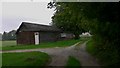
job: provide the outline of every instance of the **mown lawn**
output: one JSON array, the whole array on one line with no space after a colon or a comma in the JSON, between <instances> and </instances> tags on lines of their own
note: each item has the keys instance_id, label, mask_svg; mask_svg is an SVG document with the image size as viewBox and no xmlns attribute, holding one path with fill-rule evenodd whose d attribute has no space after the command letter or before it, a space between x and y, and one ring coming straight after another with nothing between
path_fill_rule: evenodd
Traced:
<instances>
[{"instance_id":1,"label":"mown lawn","mask_svg":"<svg viewBox=\"0 0 120 68\"><path fill-rule=\"evenodd\" d=\"M66 66L66 68L81 68L81 63L80 65L79 59L78 61L75 57L69 56Z\"/></svg>"},{"instance_id":2,"label":"mown lawn","mask_svg":"<svg viewBox=\"0 0 120 68\"><path fill-rule=\"evenodd\" d=\"M4 47L2 47L2 50L11 50L24 49L28 49L41 48L45 48L58 47L63 47L70 46L80 41L81 40L65 40L63 41L51 42L43 43L39 44L41 45L18 45L14 46L16 45L11 46L7 46L7 45ZM7 43L6 42L6 44L7 44ZM3 44L3 46L4 46L4 45Z\"/></svg>"},{"instance_id":3,"label":"mown lawn","mask_svg":"<svg viewBox=\"0 0 120 68\"><path fill-rule=\"evenodd\" d=\"M51 57L45 53L41 52L22 52L20 53L3 53L2 56L2 65L3 67L1 68L7 68L4 66L46 66L47 65L50 60L51 62Z\"/></svg>"},{"instance_id":4,"label":"mown lawn","mask_svg":"<svg viewBox=\"0 0 120 68\"><path fill-rule=\"evenodd\" d=\"M16 46L16 40L11 40L7 41L1 41L0 42L2 42L2 47L9 46Z\"/></svg>"},{"instance_id":5,"label":"mown lawn","mask_svg":"<svg viewBox=\"0 0 120 68\"><path fill-rule=\"evenodd\" d=\"M46 48L59 47L65 47L73 45L78 42L82 43L90 38L81 38L77 40L71 39L73 40L66 40L54 42L50 42L42 43L38 45L16 45L16 42L14 41L4 41L2 45L2 50L11 50L24 49L29 49L42 48Z\"/></svg>"},{"instance_id":6,"label":"mown lawn","mask_svg":"<svg viewBox=\"0 0 120 68\"><path fill-rule=\"evenodd\" d=\"M0 41L0 50L2 50L2 47L11 46L16 46L16 40L11 40L7 41Z\"/></svg>"}]
</instances>

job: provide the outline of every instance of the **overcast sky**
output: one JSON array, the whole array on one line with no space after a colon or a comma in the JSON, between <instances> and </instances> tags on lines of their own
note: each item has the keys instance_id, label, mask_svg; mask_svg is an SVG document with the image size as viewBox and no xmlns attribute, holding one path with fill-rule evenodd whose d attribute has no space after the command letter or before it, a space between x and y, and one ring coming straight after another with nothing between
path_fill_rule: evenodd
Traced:
<instances>
[{"instance_id":1,"label":"overcast sky","mask_svg":"<svg viewBox=\"0 0 120 68\"><path fill-rule=\"evenodd\" d=\"M1 23L0 24L0 33L5 32L3 31L8 31L6 32L13 30L15 30L20 26L21 22L26 21L33 23L36 23L48 25L50 22L51 24L51 18L53 15L54 11L50 9L47 8L47 4L52 0L0 0L1 1L0 4L0 22L3 22ZM99 1L97 0L76 0L79 1ZM101 1L120 1L118 0L98 0ZM70 1L75 1L73 0L69 0ZM68 1L68 0L64 0L64 1ZM31 2L32 1L34 2Z\"/></svg>"},{"instance_id":2,"label":"overcast sky","mask_svg":"<svg viewBox=\"0 0 120 68\"><path fill-rule=\"evenodd\" d=\"M7 31L16 30L18 28L22 21L27 21L33 23L37 23L42 24L49 25L50 22L51 24L51 17L53 16L54 10L50 9L47 8L47 6L48 2L3 2L2 5L2 33L3 31Z\"/></svg>"}]
</instances>

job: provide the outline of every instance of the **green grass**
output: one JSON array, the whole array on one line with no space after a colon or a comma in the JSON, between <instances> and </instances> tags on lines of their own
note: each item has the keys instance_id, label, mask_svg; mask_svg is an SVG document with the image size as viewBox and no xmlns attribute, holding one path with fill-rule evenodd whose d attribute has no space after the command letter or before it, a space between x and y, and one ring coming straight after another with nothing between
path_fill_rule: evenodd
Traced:
<instances>
[{"instance_id":1,"label":"green grass","mask_svg":"<svg viewBox=\"0 0 120 68\"><path fill-rule=\"evenodd\" d=\"M45 53L41 52L24 52L20 53L3 53L2 56L2 64L3 68L6 68L3 66L46 66L51 59L51 57Z\"/></svg>"},{"instance_id":2,"label":"green grass","mask_svg":"<svg viewBox=\"0 0 120 68\"><path fill-rule=\"evenodd\" d=\"M71 39L73 40L66 40L54 42L50 42L42 43L38 45L16 45L16 41L3 41L2 44L2 50L11 50L24 49L29 49L42 48L46 48L59 47L65 47L70 46L78 42L82 43L89 39L90 38L85 38L83 37L77 40Z\"/></svg>"},{"instance_id":3,"label":"green grass","mask_svg":"<svg viewBox=\"0 0 120 68\"><path fill-rule=\"evenodd\" d=\"M87 42L86 46L87 45L86 49L90 54L94 55L96 53L96 49L94 44L92 40L91 39Z\"/></svg>"},{"instance_id":4,"label":"green grass","mask_svg":"<svg viewBox=\"0 0 120 68\"><path fill-rule=\"evenodd\" d=\"M81 64L80 64L79 60L78 60L75 58L71 56L69 56L66 66L66 68L81 68Z\"/></svg>"},{"instance_id":5,"label":"green grass","mask_svg":"<svg viewBox=\"0 0 120 68\"><path fill-rule=\"evenodd\" d=\"M11 46L16 46L16 40L11 40L7 41L0 41L0 50L2 50L2 47Z\"/></svg>"},{"instance_id":6,"label":"green grass","mask_svg":"<svg viewBox=\"0 0 120 68\"><path fill-rule=\"evenodd\" d=\"M0 50L2 50L2 47L11 46L16 46L16 40L11 40L7 41L0 41Z\"/></svg>"},{"instance_id":7,"label":"green grass","mask_svg":"<svg viewBox=\"0 0 120 68\"><path fill-rule=\"evenodd\" d=\"M39 45L21 45L13 46L15 45L11 46L2 47L2 50L11 50L24 49L30 49L41 48L45 48L58 47L63 47L70 46L80 41L80 40L64 40L64 41L50 42L46 43L42 43ZM81 40L81 41L82 41L83 40ZM3 44L3 46L4 46L4 45Z\"/></svg>"},{"instance_id":8,"label":"green grass","mask_svg":"<svg viewBox=\"0 0 120 68\"><path fill-rule=\"evenodd\" d=\"M1 41L0 42L2 42L2 47L9 46L16 46L16 40L12 40L8 41Z\"/></svg>"}]
</instances>

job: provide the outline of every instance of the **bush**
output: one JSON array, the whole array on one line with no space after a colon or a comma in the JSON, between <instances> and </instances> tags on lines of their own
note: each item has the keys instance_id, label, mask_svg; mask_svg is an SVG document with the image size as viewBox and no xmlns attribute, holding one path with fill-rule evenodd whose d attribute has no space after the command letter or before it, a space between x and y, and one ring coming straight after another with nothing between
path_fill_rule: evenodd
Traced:
<instances>
[{"instance_id":1,"label":"bush","mask_svg":"<svg viewBox=\"0 0 120 68\"><path fill-rule=\"evenodd\" d=\"M119 54L118 51L114 48L112 48L112 49L108 47L104 48L101 47L103 46L99 46L95 45L95 44L94 40L90 39L92 40L88 41L87 46L87 48L86 48L88 52L94 56L100 61L101 65L108 66L115 66L119 65L119 60L120 62L119 58ZM105 46L105 45L104 44L104 46Z\"/></svg>"}]
</instances>

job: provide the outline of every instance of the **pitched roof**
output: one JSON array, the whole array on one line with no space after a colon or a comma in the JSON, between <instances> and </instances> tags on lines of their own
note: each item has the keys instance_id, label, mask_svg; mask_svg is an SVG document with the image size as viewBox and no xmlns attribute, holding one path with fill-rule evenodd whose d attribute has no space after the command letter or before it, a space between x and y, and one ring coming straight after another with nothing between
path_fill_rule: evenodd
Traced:
<instances>
[{"instance_id":1,"label":"pitched roof","mask_svg":"<svg viewBox=\"0 0 120 68\"><path fill-rule=\"evenodd\" d=\"M22 23L18 29L17 32L20 31L61 31L61 30L54 26L47 25L39 24L30 23L26 22L22 22Z\"/></svg>"}]
</instances>

